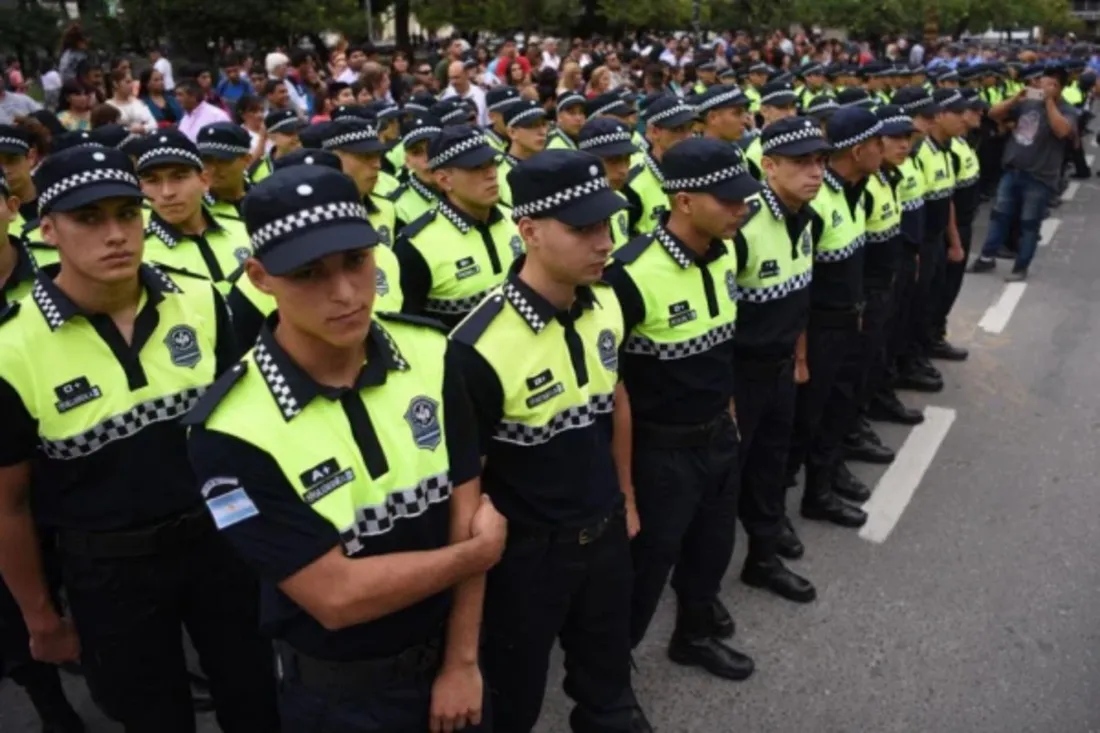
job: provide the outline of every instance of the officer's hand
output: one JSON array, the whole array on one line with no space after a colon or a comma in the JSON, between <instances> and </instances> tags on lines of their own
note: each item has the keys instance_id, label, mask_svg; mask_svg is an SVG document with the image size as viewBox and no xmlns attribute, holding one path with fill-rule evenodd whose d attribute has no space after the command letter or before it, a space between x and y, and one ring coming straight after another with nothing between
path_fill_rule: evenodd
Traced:
<instances>
[{"instance_id":1,"label":"officer's hand","mask_svg":"<svg viewBox=\"0 0 1100 733\"><path fill-rule=\"evenodd\" d=\"M484 544L486 549L487 563L486 569L496 564L502 555L507 534L507 519L497 511L488 495L482 494L480 500L480 505L472 518L470 527L471 537Z\"/></svg>"},{"instance_id":2,"label":"officer's hand","mask_svg":"<svg viewBox=\"0 0 1100 733\"><path fill-rule=\"evenodd\" d=\"M948 261L951 263L961 263L965 258L965 253L961 245L956 244L949 247L947 254Z\"/></svg>"},{"instance_id":3,"label":"officer's hand","mask_svg":"<svg viewBox=\"0 0 1100 733\"><path fill-rule=\"evenodd\" d=\"M444 666L433 685L431 697L430 724L430 733L448 733L465 729L467 725L477 725L481 723L483 696L483 680L477 664L463 664L465 665Z\"/></svg>"},{"instance_id":4,"label":"officer's hand","mask_svg":"<svg viewBox=\"0 0 1100 733\"><path fill-rule=\"evenodd\" d=\"M31 628L32 624L28 624L28 629L30 633L30 651L33 658L38 661L54 664L61 664L71 662L78 662L80 657L80 640L70 619L56 616L44 626Z\"/></svg>"},{"instance_id":5,"label":"officer's hand","mask_svg":"<svg viewBox=\"0 0 1100 733\"><path fill-rule=\"evenodd\" d=\"M626 512L626 524L629 539L633 539L641 530L639 514L635 502L631 500L627 500L625 508Z\"/></svg>"},{"instance_id":6,"label":"officer's hand","mask_svg":"<svg viewBox=\"0 0 1100 733\"><path fill-rule=\"evenodd\" d=\"M810 378L810 375L807 361L802 359L796 359L794 369L794 379L795 383L800 385L808 382Z\"/></svg>"}]
</instances>

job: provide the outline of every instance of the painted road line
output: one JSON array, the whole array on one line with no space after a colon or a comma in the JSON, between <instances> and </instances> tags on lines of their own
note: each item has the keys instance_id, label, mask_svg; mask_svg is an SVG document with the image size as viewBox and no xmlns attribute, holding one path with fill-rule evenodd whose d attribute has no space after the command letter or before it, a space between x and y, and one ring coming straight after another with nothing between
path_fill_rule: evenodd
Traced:
<instances>
[{"instance_id":1,"label":"painted road line","mask_svg":"<svg viewBox=\"0 0 1100 733\"><path fill-rule=\"evenodd\" d=\"M978 324L981 329L989 333L998 334L1003 332L1008 323L1026 288L1026 283L1021 282L1007 283L997 302L989 307Z\"/></svg>"},{"instance_id":2,"label":"painted road line","mask_svg":"<svg viewBox=\"0 0 1100 733\"><path fill-rule=\"evenodd\" d=\"M1070 201L1074 199L1080 187L1080 183L1075 181L1068 184L1068 185L1062 196L1062 201Z\"/></svg>"},{"instance_id":3,"label":"painted road line","mask_svg":"<svg viewBox=\"0 0 1100 733\"><path fill-rule=\"evenodd\" d=\"M957 415L955 409L930 406L924 409L925 421L913 429L897 453L895 459L879 480L871 497L862 507L868 515L867 522L858 533L861 538L874 543L883 543L897 524L938 451Z\"/></svg>"},{"instance_id":4,"label":"painted road line","mask_svg":"<svg viewBox=\"0 0 1100 733\"><path fill-rule=\"evenodd\" d=\"M1042 221L1040 231L1039 247L1049 246L1053 240L1053 238L1059 227L1061 222L1059 218L1049 218Z\"/></svg>"}]
</instances>

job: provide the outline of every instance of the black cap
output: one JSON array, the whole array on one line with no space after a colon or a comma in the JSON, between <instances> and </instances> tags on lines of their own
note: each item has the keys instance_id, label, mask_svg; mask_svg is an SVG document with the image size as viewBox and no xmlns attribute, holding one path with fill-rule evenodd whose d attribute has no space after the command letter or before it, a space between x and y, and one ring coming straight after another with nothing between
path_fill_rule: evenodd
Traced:
<instances>
[{"instance_id":1,"label":"black cap","mask_svg":"<svg viewBox=\"0 0 1100 733\"><path fill-rule=\"evenodd\" d=\"M333 109L328 118L332 121L349 118L366 119L372 116L363 105L355 104L340 105Z\"/></svg>"},{"instance_id":2,"label":"black cap","mask_svg":"<svg viewBox=\"0 0 1100 733\"><path fill-rule=\"evenodd\" d=\"M811 75L824 75L825 71L824 65L818 62L808 61L797 70L797 75L804 78Z\"/></svg>"},{"instance_id":3,"label":"black cap","mask_svg":"<svg viewBox=\"0 0 1100 733\"><path fill-rule=\"evenodd\" d=\"M632 155L638 151L633 141L632 133L625 123L619 120L605 117L599 117L586 122L579 133L578 148L582 151L601 157L612 157L626 155Z\"/></svg>"},{"instance_id":4,"label":"black cap","mask_svg":"<svg viewBox=\"0 0 1100 733\"><path fill-rule=\"evenodd\" d=\"M936 89L932 95L933 99L941 112L961 113L968 108L968 104L958 89Z\"/></svg>"},{"instance_id":5,"label":"black cap","mask_svg":"<svg viewBox=\"0 0 1100 733\"><path fill-rule=\"evenodd\" d=\"M293 134L297 133L305 125L294 110L290 109L273 111L267 114L264 119L264 124L268 133Z\"/></svg>"},{"instance_id":6,"label":"black cap","mask_svg":"<svg viewBox=\"0 0 1100 733\"><path fill-rule=\"evenodd\" d=\"M441 122L429 113L424 113L407 116L403 121L401 127L401 141L403 146L407 147L424 140L430 140L442 132L443 127Z\"/></svg>"},{"instance_id":7,"label":"black cap","mask_svg":"<svg viewBox=\"0 0 1100 733\"><path fill-rule=\"evenodd\" d=\"M594 98L587 101L585 105L586 118L591 119L598 116L607 115L618 117L626 117L632 113L630 106L626 103L619 92L612 91L601 94Z\"/></svg>"},{"instance_id":8,"label":"black cap","mask_svg":"<svg viewBox=\"0 0 1100 733\"><path fill-rule=\"evenodd\" d=\"M783 81L773 81L764 85L760 91L760 104L771 106L788 106L793 105L797 102L797 97L790 84Z\"/></svg>"},{"instance_id":9,"label":"black cap","mask_svg":"<svg viewBox=\"0 0 1100 733\"><path fill-rule=\"evenodd\" d=\"M988 104L981 96L979 90L972 88L962 88L959 91L967 105L967 108L973 110L985 110L989 108Z\"/></svg>"},{"instance_id":10,"label":"black cap","mask_svg":"<svg viewBox=\"0 0 1100 733\"><path fill-rule=\"evenodd\" d=\"M85 130L79 131L68 131L52 138L50 149L51 154L75 147L84 146L99 146L103 144L94 139L90 131Z\"/></svg>"},{"instance_id":11,"label":"black cap","mask_svg":"<svg viewBox=\"0 0 1100 733\"><path fill-rule=\"evenodd\" d=\"M870 108L874 106L874 102L863 88L856 87L841 90L837 97L837 104L841 107L859 107Z\"/></svg>"},{"instance_id":12,"label":"black cap","mask_svg":"<svg viewBox=\"0 0 1100 733\"><path fill-rule=\"evenodd\" d=\"M644 111L643 118L647 126L652 125L662 128L669 129L679 127L694 121L697 117L694 109L672 94L665 94L651 103Z\"/></svg>"},{"instance_id":13,"label":"black cap","mask_svg":"<svg viewBox=\"0 0 1100 733\"><path fill-rule=\"evenodd\" d=\"M936 103L925 88L918 86L906 86L896 91L890 102L899 107L910 115L934 115L938 110Z\"/></svg>"},{"instance_id":14,"label":"black cap","mask_svg":"<svg viewBox=\"0 0 1100 733\"><path fill-rule=\"evenodd\" d=\"M349 177L324 165L296 165L276 171L250 189L242 204L242 213L255 256L272 275L283 275L327 255L366 248L379 244L378 234L370 224L357 187Z\"/></svg>"},{"instance_id":15,"label":"black cap","mask_svg":"<svg viewBox=\"0 0 1100 733\"><path fill-rule=\"evenodd\" d=\"M489 90L486 94L486 106L488 112L500 112L512 103L521 98L517 89L509 85L499 85Z\"/></svg>"},{"instance_id":16,"label":"black cap","mask_svg":"<svg viewBox=\"0 0 1100 733\"><path fill-rule=\"evenodd\" d=\"M400 117L401 111L399 107L394 104L384 100L375 100L363 106L363 109L367 116L372 118L380 122L387 122Z\"/></svg>"},{"instance_id":17,"label":"black cap","mask_svg":"<svg viewBox=\"0 0 1100 733\"><path fill-rule=\"evenodd\" d=\"M839 110L831 116L827 125L826 133L833 150L844 150L855 146L875 137L882 135L883 124L873 112L859 107L850 107Z\"/></svg>"},{"instance_id":18,"label":"black cap","mask_svg":"<svg viewBox=\"0 0 1100 733\"><path fill-rule=\"evenodd\" d=\"M220 122L207 125L200 129L197 139L197 146L201 157L228 160L250 155L251 151L251 138L248 132L242 126L228 122Z\"/></svg>"},{"instance_id":19,"label":"black cap","mask_svg":"<svg viewBox=\"0 0 1100 733\"><path fill-rule=\"evenodd\" d=\"M433 170L451 167L467 169L477 168L496 158L499 153L489 145L480 131L468 125L451 126L445 128L432 139L429 145L429 167Z\"/></svg>"},{"instance_id":20,"label":"black cap","mask_svg":"<svg viewBox=\"0 0 1100 733\"><path fill-rule=\"evenodd\" d=\"M325 150L300 148L279 157L273 161L273 169L277 171L288 167L300 165L312 165L325 166L342 172L342 162L336 154Z\"/></svg>"},{"instance_id":21,"label":"black cap","mask_svg":"<svg viewBox=\"0 0 1100 733\"><path fill-rule=\"evenodd\" d=\"M1065 65L1060 63L1048 63L1042 68L1041 76L1046 77L1055 78L1063 87L1066 83L1068 78L1068 72Z\"/></svg>"},{"instance_id":22,"label":"black cap","mask_svg":"<svg viewBox=\"0 0 1100 733\"><path fill-rule=\"evenodd\" d=\"M525 217L557 219L573 227L584 227L609 219L613 214L627 206L626 200L611 189L600 160L587 153L569 150L546 150L522 161L509 172L507 177L513 200L513 219L517 221Z\"/></svg>"},{"instance_id":23,"label":"black cap","mask_svg":"<svg viewBox=\"0 0 1100 733\"><path fill-rule=\"evenodd\" d=\"M691 138L666 151L659 166L663 175L662 189L669 194L681 192L710 194L723 201L732 202L741 201L760 191L761 187L748 171L741 153L736 146L714 138Z\"/></svg>"},{"instance_id":24,"label":"black cap","mask_svg":"<svg viewBox=\"0 0 1100 733\"><path fill-rule=\"evenodd\" d=\"M835 98L827 94L823 94L812 97L808 105L804 108L803 112L818 119L828 116L840 108L840 106Z\"/></svg>"},{"instance_id":25,"label":"black cap","mask_svg":"<svg viewBox=\"0 0 1100 733\"><path fill-rule=\"evenodd\" d=\"M0 153L12 155L18 155L25 156L29 153L31 145L30 141L26 133L22 128L12 125L0 125Z\"/></svg>"},{"instance_id":26,"label":"black cap","mask_svg":"<svg viewBox=\"0 0 1100 733\"><path fill-rule=\"evenodd\" d=\"M426 91L421 91L413 94L405 104L403 108L403 113L427 112L437 101L431 93Z\"/></svg>"},{"instance_id":27,"label":"black cap","mask_svg":"<svg viewBox=\"0 0 1100 733\"><path fill-rule=\"evenodd\" d=\"M89 134L92 140L106 147L120 149L127 153L136 148L136 144L141 140L142 136L131 132L120 124L112 123L92 129Z\"/></svg>"},{"instance_id":28,"label":"black cap","mask_svg":"<svg viewBox=\"0 0 1100 733\"><path fill-rule=\"evenodd\" d=\"M299 139L303 148L313 149L318 150L322 149L324 141L328 135L328 130L333 123L330 121L321 121L302 128L299 133Z\"/></svg>"},{"instance_id":29,"label":"black cap","mask_svg":"<svg viewBox=\"0 0 1100 733\"><path fill-rule=\"evenodd\" d=\"M155 167L171 165L181 165L194 168L200 171L204 169L197 145L176 128L165 128L143 137L135 146L136 161L135 165L138 175Z\"/></svg>"},{"instance_id":30,"label":"black cap","mask_svg":"<svg viewBox=\"0 0 1100 733\"><path fill-rule=\"evenodd\" d=\"M322 142L322 149L332 151L340 151L363 154L379 154L386 151L387 147L378 137L378 131L374 124L364 119L352 118L345 118L340 120L332 122L324 128L324 136Z\"/></svg>"},{"instance_id":31,"label":"black cap","mask_svg":"<svg viewBox=\"0 0 1100 733\"><path fill-rule=\"evenodd\" d=\"M791 157L798 157L812 154L828 152L831 148L818 124L811 120L804 118L791 117L774 122L764 128L761 134L762 151L764 155Z\"/></svg>"},{"instance_id":32,"label":"black cap","mask_svg":"<svg viewBox=\"0 0 1100 733\"><path fill-rule=\"evenodd\" d=\"M33 174L34 183L38 194L38 208L40 217L56 211L71 211L105 199L114 198L125 198L142 199L143 195L130 157L121 151L103 147L80 146L47 156Z\"/></svg>"},{"instance_id":33,"label":"black cap","mask_svg":"<svg viewBox=\"0 0 1100 733\"><path fill-rule=\"evenodd\" d=\"M430 113L441 121L444 126L459 125L463 125L468 124L470 117L469 110L456 98L449 98L436 103L429 109Z\"/></svg>"},{"instance_id":34,"label":"black cap","mask_svg":"<svg viewBox=\"0 0 1100 733\"><path fill-rule=\"evenodd\" d=\"M885 136L900 136L907 135L915 131L911 118L900 106L889 104L878 107L874 112L877 118L882 122L883 126L881 134Z\"/></svg>"},{"instance_id":35,"label":"black cap","mask_svg":"<svg viewBox=\"0 0 1100 733\"><path fill-rule=\"evenodd\" d=\"M696 113L701 117L713 110L734 107L747 107L750 101L740 88L735 85L720 84L709 87L704 93L700 95L695 106Z\"/></svg>"},{"instance_id":36,"label":"black cap","mask_svg":"<svg viewBox=\"0 0 1100 733\"><path fill-rule=\"evenodd\" d=\"M765 62L761 61L758 61L749 66L748 71L749 74L757 73L770 74L775 70Z\"/></svg>"},{"instance_id":37,"label":"black cap","mask_svg":"<svg viewBox=\"0 0 1100 733\"><path fill-rule=\"evenodd\" d=\"M557 96L555 106L556 112L560 112L564 109L574 106L580 106L586 109L587 99L582 95L574 91L567 90L562 92Z\"/></svg>"},{"instance_id":38,"label":"black cap","mask_svg":"<svg viewBox=\"0 0 1100 733\"><path fill-rule=\"evenodd\" d=\"M547 116L545 109L532 100L525 99L516 101L502 111L505 124L509 127L532 127L545 122Z\"/></svg>"}]
</instances>

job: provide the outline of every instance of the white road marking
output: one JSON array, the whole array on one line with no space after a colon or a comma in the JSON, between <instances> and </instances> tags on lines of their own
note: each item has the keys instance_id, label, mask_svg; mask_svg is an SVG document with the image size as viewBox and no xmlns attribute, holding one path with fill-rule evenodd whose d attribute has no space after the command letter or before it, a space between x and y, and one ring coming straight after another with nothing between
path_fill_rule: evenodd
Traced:
<instances>
[{"instance_id":1,"label":"white road marking","mask_svg":"<svg viewBox=\"0 0 1100 733\"><path fill-rule=\"evenodd\" d=\"M1026 283L1020 282L1007 283L997 302L989 307L978 324L981 329L989 333L998 334L1003 332L1008 323L1026 288Z\"/></svg>"},{"instance_id":2,"label":"white road marking","mask_svg":"<svg viewBox=\"0 0 1100 733\"><path fill-rule=\"evenodd\" d=\"M1063 193L1062 198L1063 201L1069 201L1074 199L1080 187L1080 182L1076 181L1069 183L1066 189Z\"/></svg>"},{"instance_id":3,"label":"white road marking","mask_svg":"<svg viewBox=\"0 0 1100 733\"><path fill-rule=\"evenodd\" d=\"M911 431L901 448L897 451L896 458L879 480L871 497L862 507L868 515L868 520L858 533L861 538L875 543L883 543L897 524L939 449L957 415L956 409L930 406L924 409L925 420Z\"/></svg>"},{"instance_id":4,"label":"white road marking","mask_svg":"<svg viewBox=\"0 0 1100 733\"><path fill-rule=\"evenodd\" d=\"M1039 245L1041 247L1049 246L1052 242L1053 238L1059 227L1061 222L1059 218L1048 218L1041 222Z\"/></svg>"},{"instance_id":5,"label":"white road marking","mask_svg":"<svg viewBox=\"0 0 1100 733\"><path fill-rule=\"evenodd\" d=\"M1094 154L1087 154L1085 158L1086 163L1091 170L1095 158Z\"/></svg>"}]
</instances>

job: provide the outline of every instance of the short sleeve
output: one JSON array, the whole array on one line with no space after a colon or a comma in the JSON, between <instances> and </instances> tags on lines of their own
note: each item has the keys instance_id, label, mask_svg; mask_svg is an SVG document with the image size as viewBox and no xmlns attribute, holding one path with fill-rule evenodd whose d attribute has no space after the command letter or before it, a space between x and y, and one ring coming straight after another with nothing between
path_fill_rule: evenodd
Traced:
<instances>
[{"instance_id":1,"label":"short sleeve","mask_svg":"<svg viewBox=\"0 0 1100 733\"><path fill-rule=\"evenodd\" d=\"M4 380L0 378L0 415L4 416L0 423L0 467L12 466L25 462L33 456L38 439L37 425L15 388Z\"/></svg>"},{"instance_id":2,"label":"short sleeve","mask_svg":"<svg viewBox=\"0 0 1100 733\"><path fill-rule=\"evenodd\" d=\"M472 404L471 396L465 386L465 377L459 365L455 364L450 352L457 346L454 342L449 342L447 355L445 361L443 391L444 415L444 425L450 468L450 477L453 485L459 486L480 476L481 470L479 439L480 430L471 429L475 424L476 416Z\"/></svg>"},{"instance_id":3,"label":"short sleeve","mask_svg":"<svg viewBox=\"0 0 1100 733\"><path fill-rule=\"evenodd\" d=\"M605 269L603 280L612 287L620 303L622 309L624 325L624 340L637 325L644 321L646 315L644 301L634 281L621 263L614 262Z\"/></svg>"},{"instance_id":4,"label":"short sleeve","mask_svg":"<svg viewBox=\"0 0 1100 733\"><path fill-rule=\"evenodd\" d=\"M403 299L402 312L413 314L421 314L431 289L431 273L421 253L404 237L399 237L394 247L393 251L399 262L402 294Z\"/></svg>"},{"instance_id":5,"label":"short sleeve","mask_svg":"<svg viewBox=\"0 0 1100 733\"><path fill-rule=\"evenodd\" d=\"M503 414L503 391L497 375L480 354L471 346L452 340L448 347L446 371L460 376L460 383L467 396L472 415L471 425L475 425L480 467L480 456L485 455L492 435Z\"/></svg>"},{"instance_id":6,"label":"short sleeve","mask_svg":"<svg viewBox=\"0 0 1100 733\"><path fill-rule=\"evenodd\" d=\"M255 343L264 322L264 317L262 313L243 293L240 288L234 286L230 291L227 297L227 302L232 321L232 328L238 345L248 348Z\"/></svg>"}]
</instances>

